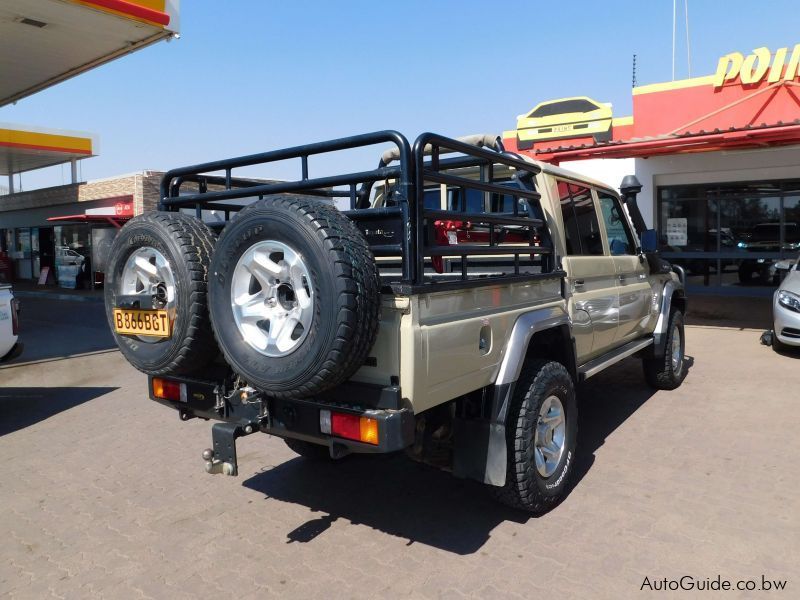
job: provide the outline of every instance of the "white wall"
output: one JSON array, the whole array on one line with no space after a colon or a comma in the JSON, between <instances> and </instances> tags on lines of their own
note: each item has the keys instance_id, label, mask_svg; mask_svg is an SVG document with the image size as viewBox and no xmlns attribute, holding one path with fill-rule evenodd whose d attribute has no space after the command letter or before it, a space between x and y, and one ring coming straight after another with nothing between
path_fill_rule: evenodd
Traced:
<instances>
[{"instance_id":1,"label":"white wall","mask_svg":"<svg viewBox=\"0 0 800 600\"><path fill-rule=\"evenodd\" d=\"M631 158L624 158L622 159L591 159L576 161L569 161L561 162L559 166L566 169L574 171L580 174L594 179L606 184L616 190L618 190L622 180L625 175L635 174L635 159Z\"/></svg>"}]
</instances>

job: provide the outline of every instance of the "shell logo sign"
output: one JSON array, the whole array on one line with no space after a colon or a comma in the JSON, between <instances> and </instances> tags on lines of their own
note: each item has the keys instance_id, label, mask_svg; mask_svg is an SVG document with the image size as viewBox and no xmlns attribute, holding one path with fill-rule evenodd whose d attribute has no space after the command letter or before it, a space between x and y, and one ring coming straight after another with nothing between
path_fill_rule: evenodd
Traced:
<instances>
[{"instance_id":1,"label":"shell logo sign","mask_svg":"<svg viewBox=\"0 0 800 600\"><path fill-rule=\"evenodd\" d=\"M753 50L752 54L745 57L739 52L730 53L720 58L716 72L713 78L713 84L715 88L721 88L726 82L733 81L738 77L742 84L756 84L762 82L766 76L769 83L775 83L782 79L787 82L796 79L800 74L800 43L793 48L788 60L789 48L779 48L773 56L767 47L761 47Z\"/></svg>"}]
</instances>

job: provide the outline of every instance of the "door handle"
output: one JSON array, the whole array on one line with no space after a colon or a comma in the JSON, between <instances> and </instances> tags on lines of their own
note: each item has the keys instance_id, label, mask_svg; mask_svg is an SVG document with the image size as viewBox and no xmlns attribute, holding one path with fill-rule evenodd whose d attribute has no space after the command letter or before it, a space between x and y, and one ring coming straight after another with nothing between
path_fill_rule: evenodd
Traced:
<instances>
[{"instance_id":1,"label":"door handle","mask_svg":"<svg viewBox=\"0 0 800 600\"><path fill-rule=\"evenodd\" d=\"M576 290L580 288L582 289L585 285L585 281L582 279L577 279L573 281L573 286Z\"/></svg>"},{"instance_id":2,"label":"door handle","mask_svg":"<svg viewBox=\"0 0 800 600\"><path fill-rule=\"evenodd\" d=\"M624 283L626 280L626 274L623 273L618 275L618 280L622 283Z\"/></svg>"}]
</instances>

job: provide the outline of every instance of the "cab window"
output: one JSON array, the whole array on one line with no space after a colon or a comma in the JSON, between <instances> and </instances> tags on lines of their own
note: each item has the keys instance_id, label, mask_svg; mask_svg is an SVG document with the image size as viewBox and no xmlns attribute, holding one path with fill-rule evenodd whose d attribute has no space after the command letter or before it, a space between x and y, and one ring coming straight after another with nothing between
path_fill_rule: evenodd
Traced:
<instances>
[{"instance_id":1,"label":"cab window","mask_svg":"<svg viewBox=\"0 0 800 600\"><path fill-rule=\"evenodd\" d=\"M604 255L602 237L590 188L583 186L558 180L558 190L565 231L566 250L567 255L576 256L582 255L595 256Z\"/></svg>"},{"instance_id":2,"label":"cab window","mask_svg":"<svg viewBox=\"0 0 800 600\"><path fill-rule=\"evenodd\" d=\"M447 189L445 210L464 212L472 214L493 213L513 213L515 199L512 194L501 194L493 193L487 194L480 190L472 188L451 187ZM441 209L441 192L440 187L425 189L423 201L426 209ZM528 215L532 212L526 199L517 197L516 201L518 205L518 215ZM506 187L517 188L516 182L509 180L494 180L495 184Z\"/></svg>"},{"instance_id":3,"label":"cab window","mask_svg":"<svg viewBox=\"0 0 800 600\"><path fill-rule=\"evenodd\" d=\"M598 196L600 208L605 226L610 249L612 255L631 255L635 254L635 245L625 217L622 206L616 197L606 192L598 190Z\"/></svg>"}]
</instances>

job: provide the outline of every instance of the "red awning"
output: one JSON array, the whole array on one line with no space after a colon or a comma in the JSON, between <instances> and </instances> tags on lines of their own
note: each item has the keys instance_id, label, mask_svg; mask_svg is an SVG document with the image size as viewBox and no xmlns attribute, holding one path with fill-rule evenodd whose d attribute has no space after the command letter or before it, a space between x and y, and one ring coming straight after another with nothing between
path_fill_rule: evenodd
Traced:
<instances>
[{"instance_id":1,"label":"red awning","mask_svg":"<svg viewBox=\"0 0 800 600\"><path fill-rule=\"evenodd\" d=\"M95 215L79 214L77 215L51 217L46 220L51 221L58 221L80 223L93 223L110 224L120 229L131 217L127 216L103 215Z\"/></svg>"}]
</instances>

